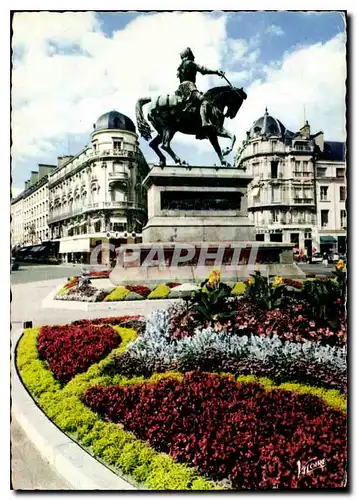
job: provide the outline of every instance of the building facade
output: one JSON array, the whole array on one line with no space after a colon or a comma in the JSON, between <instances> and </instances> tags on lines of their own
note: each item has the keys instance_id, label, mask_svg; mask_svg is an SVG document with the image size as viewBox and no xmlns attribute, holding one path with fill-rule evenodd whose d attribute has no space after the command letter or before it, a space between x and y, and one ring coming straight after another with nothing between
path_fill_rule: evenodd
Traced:
<instances>
[{"instance_id":1,"label":"building facade","mask_svg":"<svg viewBox=\"0 0 357 500\"><path fill-rule=\"evenodd\" d=\"M31 171L31 177L25 184L24 191L11 201L11 218L12 248L39 244L50 239L48 223L49 198L48 175L57 167L53 165L38 164L38 171Z\"/></svg>"},{"instance_id":2,"label":"building facade","mask_svg":"<svg viewBox=\"0 0 357 500\"><path fill-rule=\"evenodd\" d=\"M347 197L346 174L346 165L344 159L344 147L343 143L337 142L329 142L324 144L324 148L316 164L316 187L317 209L317 231L320 245L319 250L323 252L333 251L344 254L346 249L347 209L346 210Z\"/></svg>"},{"instance_id":3,"label":"building facade","mask_svg":"<svg viewBox=\"0 0 357 500\"><path fill-rule=\"evenodd\" d=\"M337 249L337 239L334 234L345 237L345 230L341 228L338 218L343 209L338 198L340 194L339 188L345 186L345 179L341 177L337 180L337 171L340 175L344 165L343 143L325 143L322 131L312 135L308 122L296 133L290 131L277 119L271 116L266 109L264 116L254 122L237 154L236 166L247 171L254 178L248 188L248 211L256 229L256 240L293 243L300 253L309 256L316 251L325 250L328 241L329 249ZM319 201L320 193L325 193L326 182L330 183L327 190L329 201ZM334 154L339 149L339 156L328 154L331 144L340 144L339 148L334 146ZM323 169L326 169L325 185L320 182ZM329 217L324 214L329 210ZM342 237L340 246L342 252ZM328 177L334 173L335 177Z\"/></svg>"},{"instance_id":4,"label":"building facade","mask_svg":"<svg viewBox=\"0 0 357 500\"><path fill-rule=\"evenodd\" d=\"M91 143L75 156L59 158L59 164L49 177L49 226L52 239L59 241L59 252L63 261L89 263L90 255L96 246L110 243L116 247L124 243L141 242L141 231L147 220L146 192L142 186L142 182L149 170L148 166L139 148L138 138L133 122L126 116L116 111L111 111L98 118L91 136ZM102 249L98 262L107 264L110 259L109 250Z\"/></svg>"}]
</instances>

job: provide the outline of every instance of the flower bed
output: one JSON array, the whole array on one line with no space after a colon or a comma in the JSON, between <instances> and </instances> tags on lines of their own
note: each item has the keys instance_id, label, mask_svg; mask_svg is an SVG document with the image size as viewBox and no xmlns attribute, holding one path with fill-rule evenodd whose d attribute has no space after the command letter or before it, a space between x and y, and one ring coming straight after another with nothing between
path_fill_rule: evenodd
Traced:
<instances>
[{"instance_id":1,"label":"flower bed","mask_svg":"<svg viewBox=\"0 0 357 500\"><path fill-rule=\"evenodd\" d=\"M127 376L150 375L155 372L177 369L181 371L200 369L208 371L228 371L238 374L255 374L271 377L275 382L295 381L328 388L335 388L345 392L347 380L346 357L346 347L322 345L318 342L300 342L284 341L276 335L233 335L222 329L218 331L211 327L196 329L194 335L180 338L172 337L169 326L171 311L159 310L152 313L146 323L146 329L122 356L114 356L106 369L108 373L120 373Z\"/></svg>"},{"instance_id":2,"label":"flower bed","mask_svg":"<svg viewBox=\"0 0 357 500\"><path fill-rule=\"evenodd\" d=\"M24 383L40 407L52 421L90 452L132 483L159 490L338 488L345 484L346 452L346 349L342 306L345 290L345 275L337 275L333 282L320 280L301 288L278 277L270 283L256 273L244 288L244 296L231 297L231 288L220 282L218 271L210 275L184 307L155 311L145 320L139 316L78 320L69 325L27 330L16 349L16 363ZM319 297L325 309L315 317L309 317L309 308L315 312ZM319 463L317 471L305 471L313 463ZM161 290L171 290L168 285L161 285ZM89 286L82 281L78 286Z\"/></svg>"},{"instance_id":3,"label":"flower bed","mask_svg":"<svg viewBox=\"0 0 357 500\"><path fill-rule=\"evenodd\" d=\"M61 383L66 383L77 374L84 372L95 362L103 358L116 347L120 344L121 340L119 335L111 327L107 325L99 327L66 325L66 326L41 327L38 342L38 348L40 357L46 361L50 369Z\"/></svg>"},{"instance_id":4,"label":"flower bed","mask_svg":"<svg viewBox=\"0 0 357 500\"><path fill-rule=\"evenodd\" d=\"M316 397L309 395L298 395L279 390L266 391L262 386L255 384L238 384L229 377L192 372L185 375L182 380L165 379L153 384L142 384L126 387L94 387L85 392L83 399L84 403L106 420L121 424L141 440L149 442L152 447L159 451L170 454L176 460L190 465L217 481L230 481L232 489L259 489L312 487L317 488L335 488L341 485L346 465L346 424L341 412L327 407ZM307 462L313 459L325 459L329 457L326 466L315 475L299 475L296 463L297 457L302 457Z\"/></svg>"},{"instance_id":5,"label":"flower bed","mask_svg":"<svg viewBox=\"0 0 357 500\"><path fill-rule=\"evenodd\" d=\"M36 329L26 330L16 350L16 363L24 383L45 413L66 433L132 483L138 482L153 490L200 490L211 489L331 487L340 486L344 469L346 400L338 391L321 389L301 384L286 384L276 387L273 381L266 378L238 377L238 385L230 378L200 373L183 375L177 372L155 373L142 385L144 372L139 377L129 378L109 369L114 360L126 355L144 337L143 332L137 340L135 331L119 326L143 322L140 317L116 317L77 321L74 325L48 328ZM39 359L39 350L53 352L53 342L60 342L65 330L74 328L106 331L109 322L123 341L105 357L91 365L87 370L74 376L67 383L61 384L49 369L47 362ZM315 474L298 477L296 460L307 461L313 452L325 454L327 467ZM168 324L167 312L154 313L150 328L156 331L158 343ZM119 409L124 412L120 426L102 419L108 410L114 414ZM109 410L101 395L112 386L113 395L119 394L119 399L113 399L113 409ZM232 430L242 439L233 441L229 437ZM294 445L286 444L290 433L294 433ZM95 394L102 399L102 410L97 406ZM41 335L47 339L48 347L41 345ZM254 463L260 457L261 461L252 475ZM195 338L187 337L181 342L192 342ZM246 461L239 459L241 453L248 456ZM327 441L320 439L322 433L328 437ZM276 475L276 467L285 474ZM262 475L264 459L266 474ZM192 431L190 425L200 426ZM296 432L297 424L302 431ZM169 426L176 425L176 431Z\"/></svg>"}]
</instances>

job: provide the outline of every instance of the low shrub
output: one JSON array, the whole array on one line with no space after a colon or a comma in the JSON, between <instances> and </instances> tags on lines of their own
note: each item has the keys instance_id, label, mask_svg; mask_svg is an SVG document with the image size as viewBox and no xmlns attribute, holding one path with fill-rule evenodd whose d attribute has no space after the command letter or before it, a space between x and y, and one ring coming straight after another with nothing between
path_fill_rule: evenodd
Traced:
<instances>
[{"instance_id":1,"label":"low shrub","mask_svg":"<svg viewBox=\"0 0 357 500\"><path fill-rule=\"evenodd\" d=\"M40 357L46 361L50 369L58 380L63 383L68 382L75 374L84 372L95 362L106 356L109 352L120 344L121 339L111 326L92 327L94 326L85 327L75 326L67 326L41 327L38 338L38 349Z\"/></svg>"},{"instance_id":2,"label":"low shrub","mask_svg":"<svg viewBox=\"0 0 357 500\"><path fill-rule=\"evenodd\" d=\"M125 299L125 297L129 294L129 290L122 286L118 286L110 293L104 298L104 301L121 301Z\"/></svg>"},{"instance_id":3,"label":"low shrub","mask_svg":"<svg viewBox=\"0 0 357 500\"><path fill-rule=\"evenodd\" d=\"M148 299L163 299L167 298L169 294L171 289L167 285L161 284L160 284L148 295Z\"/></svg>"},{"instance_id":4,"label":"low shrub","mask_svg":"<svg viewBox=\"0 0 357 500\"><path fill-rule=\"evenodd\" d=\"M170 454L176 461L196 467L199 472L217 481L229 479L234 489L309 488L337 488L341 486L346 466L346 417L344 413L326 406L319 397L311 394L296 394L289 390L273 389L266 391L261 385L252 383L238 384L229 377L194 372L185 375L182 380L164 379L155 384L142 384L124 387L112 386L105 388L93 387L86 392L83 399L84 403L103 418L122 425L140 439L149 442L152 447L159 451ZM309 474L299 476L296 463L297 457L305 460L326 458L326 466L315 475ZM157 482L150 486L158 489ZM161 476L156 474L155 481Z\"/></svg>"},{"instance_id":5,"label":"low shrub","mask_svg":"<svg viewBox=\"0 0 357 500\"><path fill-rule=\"evenodd\" d=\"M145 297L134 292L129 292L125 297L124 299L125 301L136 300L145 300Z\"/></svg>"}]
</instances>

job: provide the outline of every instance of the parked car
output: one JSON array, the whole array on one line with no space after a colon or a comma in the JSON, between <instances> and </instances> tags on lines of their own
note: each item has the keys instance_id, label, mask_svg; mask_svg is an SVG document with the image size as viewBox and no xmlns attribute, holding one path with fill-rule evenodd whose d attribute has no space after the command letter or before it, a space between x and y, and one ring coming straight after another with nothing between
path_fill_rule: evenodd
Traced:
<instances>
[{"instance_id":1,"label":"parked car","mask_svg":"<svg viewBox=\"0 0 357 500\"><path fill-rule=\"evenodd\" d=\"M19 269L19 261L18 263L14 257L12 257L11 260L11 271L15 271Z\"/></svg>"},{"instance_id":2,"label":"parked car","mask_svg":"<svg viewBox=\"0 0 357 500\"><path fill-rule=\"evenodd\" d=\"M328 253L328 262L331 263L337 263L340 258L339 254L336 252L332 252Z\"/></svg>"},{"instance_id":3,"label":"parked car","mask_svg":"<svg viewBox=\"0 0 357 500\"><path fill-rule=\"evenodd\" d=\"M321 253L316 252L316 253L313 254L310 259L310 263L322 263L323 259L323 257Z\"/></svg>"}]
</instances>

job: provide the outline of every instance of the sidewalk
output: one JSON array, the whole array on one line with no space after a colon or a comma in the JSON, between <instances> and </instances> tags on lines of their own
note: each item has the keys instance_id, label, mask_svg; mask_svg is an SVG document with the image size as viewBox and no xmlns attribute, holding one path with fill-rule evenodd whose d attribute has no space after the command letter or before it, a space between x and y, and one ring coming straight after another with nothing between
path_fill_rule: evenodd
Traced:
<instances>
[{"instance_id":1,"label":"sidewalk","mask_svg":"<svg viewBox=\"0 0 357 500\"><path fill-rule=\"evenodd\" d=\"M12 384L11 388L12 404L11 447L12 451L11 466L12 488L18 490L112 490L136 490L133 486L118 477L82 450L52 424L36 406L27 393L13 370L13 356L12 359ZM41 282L17 284L11 287L12 292L11 315L12 326L11 333L11 350L12 352L22 332L22 325L24 321L32 321L34 326L67 323L76 319L108 316L108 311L88 311L42 308L43 299L56 287L63 283L63 278ZM72 486L71 488L61 474L65 475Z\"/></svg>"},{"instance_id":2,"label":"sidewalk","mask_svg":"<svg viewBox=\"0 0 357 500\"><path fill-rule=\"evenodd\" d=\"M29 440L15 419L13 419L11 425L11 456L12 482L11 487L15 490L71 490L70 485L51 468L49 464L44 460L33 445Z\"/></svg>"}]
</instances>

